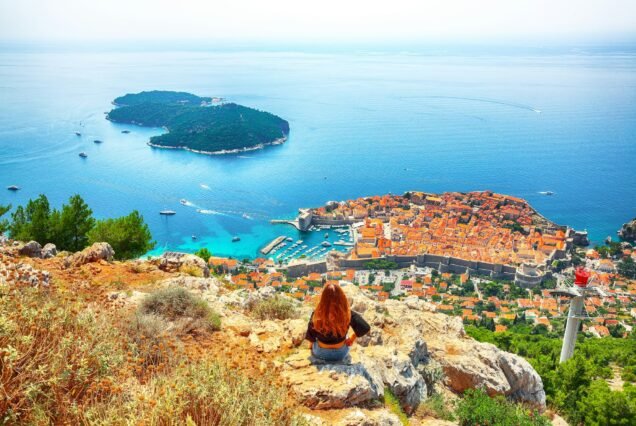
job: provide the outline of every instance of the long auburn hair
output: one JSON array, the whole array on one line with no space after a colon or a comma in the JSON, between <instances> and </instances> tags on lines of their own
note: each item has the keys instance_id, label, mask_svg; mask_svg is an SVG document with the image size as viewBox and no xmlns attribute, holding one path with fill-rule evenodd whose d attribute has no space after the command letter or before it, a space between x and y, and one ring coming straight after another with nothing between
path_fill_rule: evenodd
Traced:
<instances>
[{"instance_id":1,"label":"long auburn hair","mask_svg":"<svg viewBox=\"0 0 636 426\"><path fill-rule=\"evenodd\" d=\"M313 314L313 323L314 329L324 335L346 336L350 324L351 314L348 299L340 286L332 283L326 285L323 289L320 300Z\"/></svg>"}]
</instances>

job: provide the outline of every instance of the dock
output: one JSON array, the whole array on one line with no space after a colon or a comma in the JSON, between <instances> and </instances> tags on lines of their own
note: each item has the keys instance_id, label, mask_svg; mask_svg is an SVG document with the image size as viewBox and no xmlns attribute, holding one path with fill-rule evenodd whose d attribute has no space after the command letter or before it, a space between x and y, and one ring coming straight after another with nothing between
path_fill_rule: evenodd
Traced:
<instances>
[{"instance_id":1,"label":"dock","mask_svg":"<svg viewBox=\"0 0 636 426\"><path fill-rule=\"evenodd\" d=\"M273 240L262 249L259 251L264 255L266 255L270 253L273 249L284 241L285 241L286 237L287 236L279 236Z\"/></svg>"}]
</instances>

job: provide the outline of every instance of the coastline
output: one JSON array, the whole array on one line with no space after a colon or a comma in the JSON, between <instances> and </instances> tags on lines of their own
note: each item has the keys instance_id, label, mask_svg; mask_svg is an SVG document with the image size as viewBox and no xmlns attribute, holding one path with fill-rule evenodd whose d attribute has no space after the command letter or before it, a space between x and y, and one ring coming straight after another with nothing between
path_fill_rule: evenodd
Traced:
<instances>
[{"instance_id":1,"label":"coastline","mask_svg":"<svg viewBox=\"0 0 636 426\"><path fill-rule=\"evenodd\" d=\"M184 146L166 146L154 144L150 142L146 144L154 148L165 149L179 149L195 153L207 155L218 155L235 154L245 152L254 151L258 150L263 149L268 146L280 145L287 141L287 136L283 136L283 137L276 139L272 142L264 143L248 147L237 149L227 150L211 151L207 151L197 150Z\"/></svg>"}]
</instances>

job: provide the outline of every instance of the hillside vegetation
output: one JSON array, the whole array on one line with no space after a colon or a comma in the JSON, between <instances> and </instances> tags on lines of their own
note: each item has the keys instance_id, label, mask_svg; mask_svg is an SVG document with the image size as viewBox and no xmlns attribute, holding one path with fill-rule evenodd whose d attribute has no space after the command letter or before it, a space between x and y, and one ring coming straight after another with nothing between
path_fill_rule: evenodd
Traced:
<instances>
[{"instance_id":1,"label":"hillside vegetation","mask_svg":"<svg viewBox=\"0 0 636 426\"><path fill-rule=\"evenodd\" d=\"M540 375L543 381L548 403L565 415L570 423L576 425L636 425L636 338L628 339L609 337L603 339L579 337L575 350L575 356L563 364L559 363L562 339L542 335L533 335L523 327L519 327L515 330L502 333L494 333L484 328L469 326L465 328L468 334L480 341L492 343L504 350L518 354L529 360ZM611 390L607 382L615 374L611 366L619 367L621 379L625 382L622 390Z\"/></svg>"}]
</instances>

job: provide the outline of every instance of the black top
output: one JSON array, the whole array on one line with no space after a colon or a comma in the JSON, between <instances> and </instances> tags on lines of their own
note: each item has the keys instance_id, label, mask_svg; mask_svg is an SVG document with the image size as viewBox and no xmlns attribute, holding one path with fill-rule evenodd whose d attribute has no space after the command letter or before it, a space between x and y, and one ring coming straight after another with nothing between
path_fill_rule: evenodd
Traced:
<instances>
[{"instance_id":1,"label":"black top","mask_svg":"<svg viewBox=\"0 0 636 426\"><path fill-rule=\"evenodd\" d=\"M311 342L319 341L326 344L335 344L343 342L346 338L346 336L338 336L330 334L328 335L324 335L314 329L313 322L313 312L310 318L305 338ZM350 327L353 329L357 337L365 336L370 330L370 325L364 320L362 316L355 312L351 311Z\"/></svg>"}]
</instances>

